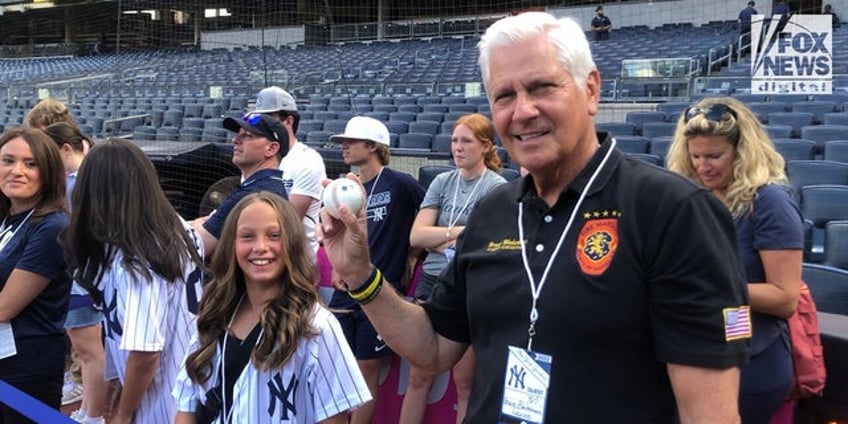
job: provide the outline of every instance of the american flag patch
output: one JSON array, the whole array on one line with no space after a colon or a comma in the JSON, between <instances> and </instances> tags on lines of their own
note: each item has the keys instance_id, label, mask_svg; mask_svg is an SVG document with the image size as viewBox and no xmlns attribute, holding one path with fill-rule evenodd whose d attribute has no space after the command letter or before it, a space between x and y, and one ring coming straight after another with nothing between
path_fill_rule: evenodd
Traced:
<instances>
[{"instance_id":1,"label":"american flag patch","mask_svg":"<svg viewBox=\"0 0 848 424\"><path fill-rule=\"evenodd\" d=\"M752 336L752 330L749 306L746 305L735 308L727 308L723 309L724 324L726 341L749 338Z\"/></svg>"}]
</instances>

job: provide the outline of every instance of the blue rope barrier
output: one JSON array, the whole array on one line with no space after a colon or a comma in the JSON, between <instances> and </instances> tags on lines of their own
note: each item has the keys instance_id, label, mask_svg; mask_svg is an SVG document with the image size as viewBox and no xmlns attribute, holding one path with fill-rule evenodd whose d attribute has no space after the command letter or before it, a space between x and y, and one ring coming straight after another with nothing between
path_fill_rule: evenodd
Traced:
<instances>
[{"instance_id":1,"label":"blue rope barrier","mask_svg":"<svg viewBox=\"0 0 848 424\"><path fill-rule=\"evenodd\" d=\"M0 380L0 401L25 416L37 423L63 424L74 423L71 419L60 412L48 406L36 399L12 386L4 381Z\"/></svg>"}]
</instances>

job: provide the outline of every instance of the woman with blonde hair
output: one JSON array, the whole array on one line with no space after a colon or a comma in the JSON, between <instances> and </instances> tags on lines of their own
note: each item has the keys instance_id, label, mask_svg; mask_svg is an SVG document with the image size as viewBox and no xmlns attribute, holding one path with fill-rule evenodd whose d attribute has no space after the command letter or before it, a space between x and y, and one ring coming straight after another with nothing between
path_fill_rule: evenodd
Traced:
<instances>
[{"instance_id":1,"label":"woman with blonde hair","mask_svg":"<svg viewBox=\"0 0 848 424\"><path fill-rule=\"evenodd\" d=\"M316 288L318 270L308 250L308 242L300 219L291 204L275 194L264 191L248 195L238 202L226 219L218 246L213 254L211 265L212 280L207 286L201 301L197 323L197 333L177 379L173 393L178 403L177 423L335 423L347 423L347 412L369 401L371 396L338 322L332 313L321 305Z\"/></svg>"},{"instance_id":2,"label":"woman with blonde hair","mask_svg":"<svg viewBox=\"0 0 848 424\"><path fill-rule=\"evenodd\" d=\"M793 371L786 319L793 314L797 305L801 278L803 235L802 215L789 193L783 159L775 149L755 115L743 103L731 98L708 98L687 109L680 118L667 158L669 169L700 183L723 201L733 215L737 230L738 242L747 277L753 330L749 364L741 370L739 406L743 423L766 423L781 405L790 389Z\"/></svg>"},{"instance_id":3,"label":"woman with blonde hair","mask_svg":"<svg viewBox=\"0 0 848 424\"><path fill-rule=\"evenodd\" d=\"M423 266L423 273L415 292L415 298L420 301L428 299L438 281L438 277L452 259L456 240L465 227L468 218L477 200L496 187L507 182L499 174L501 162L496 152L493 126L486 116L474 113L460 117L454 124L451 142L451 150L457 169L437 175L428 189L412 227L410 241L412 246L426 249L428 254ZM436 376L413 366L410 371L409 381L401 410L400 423L404 424L421 423L425 412L427 397ZM463 422L471 389L475 361L473 350L469 348L463 357L453 368L453 375L457 391L457 423Z\"/></svg>"}]
</instances>

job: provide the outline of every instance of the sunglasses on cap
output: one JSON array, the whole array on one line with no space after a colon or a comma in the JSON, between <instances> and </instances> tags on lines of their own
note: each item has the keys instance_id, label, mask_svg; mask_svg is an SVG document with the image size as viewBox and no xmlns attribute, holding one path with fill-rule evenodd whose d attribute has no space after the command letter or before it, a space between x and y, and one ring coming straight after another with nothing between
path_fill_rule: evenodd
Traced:
<instances>
[{"instance_id":1,"label":"sunglasses on cap","mask_svg":"<svg viewBox=\"0 0 848 424\"><path fill-rule=\"evenodd\" d=\"M261 120L261 114L257 113L249 112L247 113L246 113L241 116L241 120L245 121L247 123L252 126L256 126Z\"/></svg>"},{"instance_id":2,"label":"sunglasses on cap","mask_svg":"<svg viewBox=\"0 0 848 424\"><path fill-rule=\"evenodd\" d=\"M709 121L717 122L729 112L732 116L736 117L735 113L730 108L728 105L721 103L716 103L703 108L696 106L689 107L684 113L684 123L688 123L692 119L699 115L703 115Z\"/></svg>"}]
</instances>

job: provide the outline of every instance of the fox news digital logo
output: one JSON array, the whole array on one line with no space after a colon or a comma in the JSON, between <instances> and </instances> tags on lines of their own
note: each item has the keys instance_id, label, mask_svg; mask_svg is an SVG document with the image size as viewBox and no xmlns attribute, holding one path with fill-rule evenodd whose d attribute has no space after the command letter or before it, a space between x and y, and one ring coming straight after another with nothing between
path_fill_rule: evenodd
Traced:
<instances>
[{"instance_id":1,"label":"fox news digital logo","mask_svg":"<svg viewBox=\"0 0 848 424\"><path fill-rule=\"evenodd\" d=\"M832 94L832 21L830 15L790 15L789 17L777 15L768 20L764 15L754 15L752 19L752 54L751 71L752 79L751 92L757 94Z\"/></svg>"}]
</instances>

